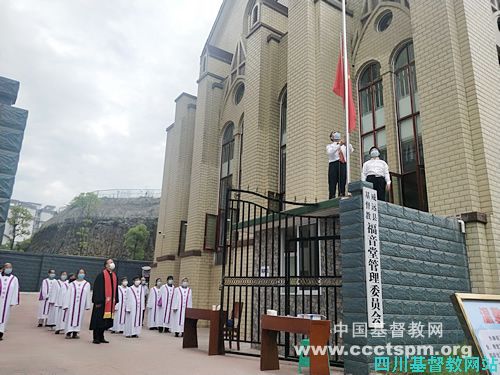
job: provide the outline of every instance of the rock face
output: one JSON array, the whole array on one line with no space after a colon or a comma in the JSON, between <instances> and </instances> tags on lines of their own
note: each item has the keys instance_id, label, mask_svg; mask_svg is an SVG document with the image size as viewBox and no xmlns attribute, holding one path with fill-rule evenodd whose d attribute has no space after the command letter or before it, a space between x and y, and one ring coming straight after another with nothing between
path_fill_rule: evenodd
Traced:
<instances>
[{"instance_id":1,"label":"rock face","mask_svg":"<svg viewBox=\"0 0 500 375\"><path fill-rule=\"evenodd\" d=\"M149 242L145 250L145 260L152 260L154 255L154 247L160 199L145 197L141 198L101 198L99 205L90 216L88 223L89 232L88 237L88 247L83 250L79 249L79 238L77 233L85 224L86 219L81 209L69 207L44 224L40 230L34 234L28 251L34 253L72 255L104 257L112 257L120 259L131 259L130 255L123 245L125 233L131 228L139 224L145 224L150 233Z\"/></svg>"}]
</instances>

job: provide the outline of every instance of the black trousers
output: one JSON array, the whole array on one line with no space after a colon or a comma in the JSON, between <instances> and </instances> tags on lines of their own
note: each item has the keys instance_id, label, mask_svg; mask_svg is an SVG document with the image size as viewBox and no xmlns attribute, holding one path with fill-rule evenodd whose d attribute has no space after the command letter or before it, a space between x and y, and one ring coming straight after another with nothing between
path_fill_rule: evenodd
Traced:
<instances>
[{"instance_id":1,"label":"black trousers","mask_svg":"<svg viewBox=\"0 0 500 375\"><path fill-rule=\"evenodd\" d=\"M98 341L100 342L104 341L104 333L105 329L98 328L93 330L93 339L94 341Z\"/></svg>"},{"instance_id":2,"label":"black trousers","mask_svg":"<svg viewBox=\"0 0 500 375\"><path fill-rule=\"evenodd\" d=\"M384 177L378 177L374 175L368 175L366 179L367 182L371 182L373 185L373 189L377 191L377 199L380 201L385 201L386 199L386 182Z\"/></svg>"},{"instance_id":3,"label":"black trousers","mask_svg":"<svg viewBox=\"0 0 500 375\"><path fill-rule=\"evenodd\" d=\"M336 194L337 187L338 185L339 196L345 196L345 188L347 176L347 172L346 163L342 163L339 161L329 163L328 177L329 189L329 199L335 198Z\"/></svg>"}]
</instances>

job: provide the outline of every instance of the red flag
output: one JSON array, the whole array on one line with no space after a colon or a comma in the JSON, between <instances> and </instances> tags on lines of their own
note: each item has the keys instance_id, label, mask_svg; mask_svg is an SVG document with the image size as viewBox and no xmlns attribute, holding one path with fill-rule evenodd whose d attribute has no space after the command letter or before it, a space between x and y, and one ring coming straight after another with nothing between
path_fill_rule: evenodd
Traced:
<instances>
[{"instance_id":1,"label":"red flag","mask_svg":"<svg viewBox=\"0 0 500 375\"><path fill-rule=\"evenodd\" d=\"M341 41L341 52L339 56L337 67L335 80L333 88L333 92L338 96L342 97L345 108L345 92L344 73L343 44ZM350 77L350 69L348 65L348 99L349 121L349 125L348 127L350 133L356 128L356 112L352 92L352 83Z\"/></svg>"}]
</instances>

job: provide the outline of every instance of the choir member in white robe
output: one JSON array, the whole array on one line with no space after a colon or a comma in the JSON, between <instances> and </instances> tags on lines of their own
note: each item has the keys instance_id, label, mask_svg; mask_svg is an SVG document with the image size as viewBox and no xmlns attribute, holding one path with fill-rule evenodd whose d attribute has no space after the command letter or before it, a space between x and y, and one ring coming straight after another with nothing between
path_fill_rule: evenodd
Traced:
<instances>
[{"instance_id":1,"label":"choir member in white robe","mask_svg":"<svg viewBox=\"0 0 500 375\"><path fill-rule=\"evenodd\" d=\"M0 273L0 341L3 340L4 333L9 319L11 306L18 305L19 303L19 285L17 277L12 274L12 263L5 263L2 268L2 270Z\"/></svg>"},{"instance_id":2,"label":"choir member in white robe","mask_svg":"<svg viewBox=\"0 0 500 375\"><path fill-rule=\"evenodd\" d=\"M46 325L52 329L56 328L59 313L59 309L56 304L58 296L61 290L62 285L67 278L67 273L62 271L60 277L65 279L64 280L60 279L56 281L50 291L49 296L49 311Z\"/></svg>"},{"instance_id":3,"label":"choir member in white robe","mask_svg":"<svg viewBox=\"0 0 500 375\"><path fill-rule=\"evenodd\" d=\"M160 333L164 332L162 331L169 332L170 330L170 325L172 313L172 305L174 294L175 287L173 281L173 276L168 276L167 280L167 284L163 285L160 289L160 297L159 314L161 318L161 325L159 328Z\"/></svg>"},{"instance_id":4,"label":"choir member in white robe","mask_svg":"<svg viewBox=\"0 0 500 375\"><path fill-rule=\"evenodd\" d=\"M162 325L159 305L161 304L160 301L161 296L160 289L162 285L161 279L159 277L155 282L155 287L151 288L149 293L149 297L147 301L148 326L149 330L155 330Z\"/></svg>"},{"instance_id":5,"label":"choir member in white robe","mask_svg":"<svg viewBox=\"0 0 500 375\"><path fill-rule=\"evenodd\" d=\"M39 296L38 319L38 327L41 327L46 324L47 320L51 307L49 300L50 293L56 282L55 278L56 274L54 269L50 269L48 272L48 278L44 279L41 286Z\"/></svg>"},{"instance_id":6,"label":"choir member in white robe","mask_svg":"<svg viewBox=\"0 0 500 375\"><path fill-rule=\"evenodd\" d=\"M143 293L145 297L145 305L142 318L143 324L145 319L146 307L147 303L149 294L149 287L147 281L145 277L141 277L141 286L143 289Z\"/></svg>"},{"instance_id":7,"label":"choir member in white robe","mask_svg":"<svg viewBox=\"0 0 500 375\"><path fill-rule=\"evenodd\" d=\"M142 288L140 278L135 276L134 281L134 285L128 288L127 292L126 313L125 326L124 335L128 338L137 338L141 334L142 326L143 313L145 309L145 301L144 288Z\"/></svg>"},{"instance_id":8,"label":"choir member in white robe","mask_svg":"<svg viewBox=\"0 0 500 375\"><path fill-rule=\"evenodd\" d=\"M118 288L118 302L115 306L115 310L114 323L111 329L111 333L123 333L125 328L126 308L128 279L124 276L121 280L121 284Z\"/></svg>"},{"instance_id":9,"label":"choir member in white robe","mask_svg":"<svg viewBox=\"0 0 500 375\"><path fill-rule=\"evenodd\" d=\"M186 307L192 308L192 294L191 290L188 286L189 282L188 278L184 278L182 282L180 287L175 288L174 299L173 298L172 309L173 311L171 319L171 331L174 332L176 337L178 337L180 332L182 338L183 335Z\"/></svg>"},{"instance_id":10,"label":"choir member in white robe","mask_svg":"<svg viewBox=\"0 0 500 375\"><path fill-rule=\"evenodd\" d=\"M58 281L57 281L59 286L59 290L56 297L54 307L55 305L55 334L58 334L65 329L65 314L63 309L63 305L66 297L66 293L68 292L69 286L68 276L67 272L62 272Z\"/></svg>"},{"instance_id":11,"label":"choir member in white robe","mask_svg":"<svg viewBox=\"0 0 500 375\"><path fill-rule=\"evenodd\" d=\"M65 331L67 339L77 339L84 319L85 310L89 310L92 306L91 299L91 292L90 283L85 280L86 273L84 269L80 269L77 275L77 279L69 285L69 289L63 307L66 311L66 324Z\"/></svg>"}]
</instances>

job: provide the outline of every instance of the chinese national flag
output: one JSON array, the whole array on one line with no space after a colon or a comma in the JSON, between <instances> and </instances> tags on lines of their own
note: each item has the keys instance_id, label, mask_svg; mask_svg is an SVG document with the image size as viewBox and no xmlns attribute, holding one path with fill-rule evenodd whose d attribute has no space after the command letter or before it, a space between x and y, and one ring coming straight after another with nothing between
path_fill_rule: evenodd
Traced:
<instances>
[{"instance_id":1,"label":"chinese national flag","mask_svg":"<svg viewBox=\"0 0 500 375\"><path fill-rule=\"evenodd\" d=\"M343 55L343 43L341 43L341 52L339 56L337 67L335 80L333 88L333 92L338 96L342 97L345 108L345 91ZM352 83L350 77L350 69L348 65L348 100L349 122L348 128L350 133L354 130L356 126L356 112L352 92Z\"/></svg>"}]
</instances>

